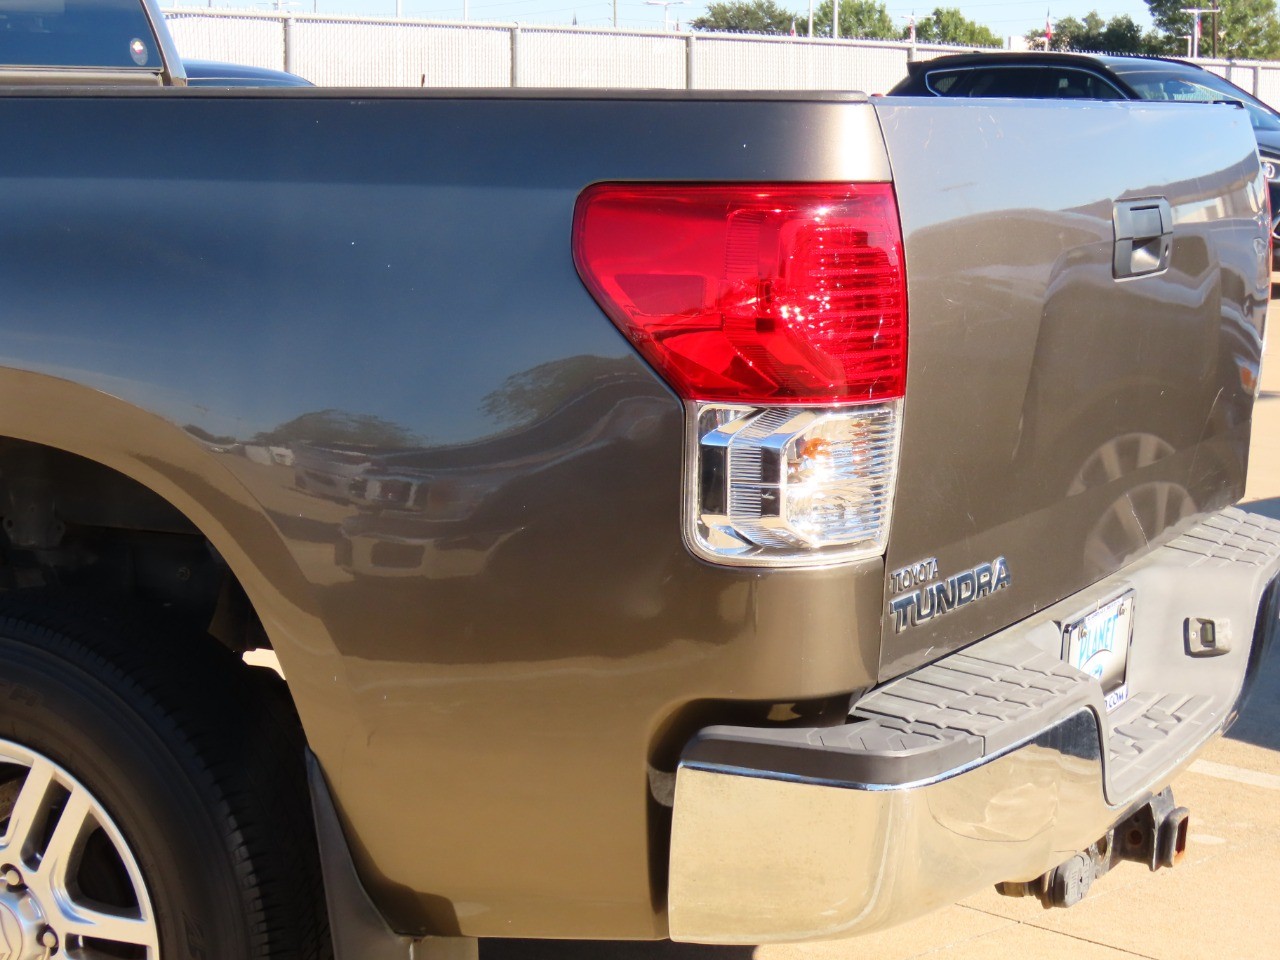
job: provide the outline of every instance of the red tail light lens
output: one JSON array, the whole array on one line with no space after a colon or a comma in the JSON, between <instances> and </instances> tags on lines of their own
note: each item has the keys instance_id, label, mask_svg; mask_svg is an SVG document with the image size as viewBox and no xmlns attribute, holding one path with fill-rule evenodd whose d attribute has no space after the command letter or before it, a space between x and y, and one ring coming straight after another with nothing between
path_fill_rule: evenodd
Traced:
<instances>
[{"instance_id":1,"label":"red tail light lens","mask_svg":"<svg viewBox=\"0 0 1280 960\"><path fill-rule=\"evenodd\" d=\"M905 275L896 203L890 184L745 185L600 184L587 189L578 199L574 228L574 258L584 283L615 324L683 399L756 403L831 403L876 401L902 397L905 386L907 331Z\"/></svg>"}]
</instances>

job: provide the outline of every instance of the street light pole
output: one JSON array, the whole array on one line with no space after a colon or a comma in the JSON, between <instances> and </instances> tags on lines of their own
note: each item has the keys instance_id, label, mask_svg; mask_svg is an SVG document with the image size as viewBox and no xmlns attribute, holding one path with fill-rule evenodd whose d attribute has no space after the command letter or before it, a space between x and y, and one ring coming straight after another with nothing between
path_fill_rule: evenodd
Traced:
<instances>
[{"instance_id":1,"label":"street light pole","mask_svg":"<svg viewBox=\"0 0 1280 960\"><path fill-rule=\"evenodd\" d=\"M1207 13L1216 14L1216 8L1183 8L1183 12L1185 12L1193 14L1193 25L1191 41L1192 49L1191 58L1196 60L1199 56L1199 46L1201 31L1201 24L1200 17L1202 13ZM1216 57L1216 30L1215 28L1214 49L1214 54Z\"/></svg>"},{"instance_id":2,"label":"street light pole","mask_svg":"<svg viewBox=\"0 0 1280 960\"><path fill-rule=\"evenodd\" d=\"M657 5L663 7L664 22L663 23L664 31L670 30L668 15L668 8L672 5L683 5L688 4L691 0L645 0L647 5Z\"/></svg>"}]
</instances>

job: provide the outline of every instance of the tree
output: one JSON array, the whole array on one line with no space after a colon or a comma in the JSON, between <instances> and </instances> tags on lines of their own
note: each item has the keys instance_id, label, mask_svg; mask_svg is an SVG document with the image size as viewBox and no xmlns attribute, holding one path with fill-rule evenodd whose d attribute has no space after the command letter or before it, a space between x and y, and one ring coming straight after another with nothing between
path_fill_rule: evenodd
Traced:
<instances>
[{"instance_id":1,"label":"tree","mask_svg":"<svg viewBox=\"0 0 1280 960\"><path fill-rule=\"evenodd\" d=\"M870 0L841 0L839 19L839 37L882 39L899 39L901 34L883 4ZM825 0L815 11L814 22L814 36L831 36L833 0Z\"/></svg>"},{"instance_id":2,"label":"tree","mask_svg":"<svg viewBox=\"0 0 1280 960\"><path fill-rule=\"evenodd\" d=\"M1145 38L1141 27L1127 15L1121 15L1112 18L1107 24L1101 35L1102 50L1119 53L1137 53L1150 52L1145 45Z\"/></svg>"},{"instance_id":3,"label":"tree","mask_svg":"<svg viewBox=\"0 0 1280 960\"><path fill-rule=\"evenodd\" d=\"M1280 59L1280 23L1275 0L1232 0L1220 3L1218 56L1226 58L1247 59ZM1192 33L1194 17L1182 9L1189 5L1179 0L1146 0L1156 29L1162 35L1166 51L1186 55L1186 37ZM1208 56L1212 50L1211 19L1209 15L1202 14L1201 56Z\"/></svg>"},{"instance_id":4,"label":"tree","mask_svg":"<svg viewBox=\"0 0 1280 960\"><path fill-rule=\"evenodd\" d=\"M704 31L745 32L761 34L790 34L793 24L798 22L798 15L781 7L772 0L729 0L709 4L706 13L690 22L693 29Z\"/></svg>"},{"instance_id":5,"label":"tree","mask_svg":"<svg viewBox=\"0 0 1280 960\"><path fill-rule=\"evenodd\" d=\"M1220 37L1218 51L1220 57L1236 59L1253 59L1270 60L1280 58L1280 25L1275 0L1235 0L1229 6L1225 6L1219 16ZM1210 40L1201 39L1201 54L1207 56ZM1209 37L1209 29L1207 25L1203 37Z\"/></svg>"},{"instance_id":6,"label":"tree","mask_svg":"<svg viewBox=\"0 0 1280 960\"><path fill-rule=\"evenodd\" d=\"M1002 40L990 28L965 18L958 8L935 8L932 13L916 22L916 39L921 42L983 47L993 47L1002 46ZM909 36L909 28L901 34L904 38Z\"/></svg>"},{"instance_id":7,"label":"tree","mask_svg":"<svg viewBox=\"0 0 1280 960\"><path fill-rule=\"evenodd\" d=\"M1137 54L1154 54L1166 52L1162 35L1153 31L1144 35L1140 26L1127 15L1119 15L1106 22L1096 10L1088 12L1082 20L1072 17L1061 18L1054 23L1050 49L1062 51L1086 51ZM1033 47L1043 49L1044 32L1039 27L1024 35Z\"/></svg>"}]
</instances>

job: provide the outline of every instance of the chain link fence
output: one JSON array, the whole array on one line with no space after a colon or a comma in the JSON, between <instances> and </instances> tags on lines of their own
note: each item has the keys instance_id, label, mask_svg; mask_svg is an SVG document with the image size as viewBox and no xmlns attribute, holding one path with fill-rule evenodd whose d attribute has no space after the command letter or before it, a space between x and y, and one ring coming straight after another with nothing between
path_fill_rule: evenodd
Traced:
<instances>
[{"instance_id":1,"label":"chain link fence","mask_svg":"<svg viewBox=\"0 0 1280 960\"><path fill-rule=\"evenodd\" d=\"M169 27L183 57L221 60L290 71L325 86L528 87L573 88L788 90L829 89L884 93L906 75L908 62L954 52L963 48L898 42L675 32L654 32L491 23L433 22L182 8L166 11ZM1280 104L1280 63L1201 60L1201 64L1271 104Z\"/></svg>"}]
</instances>

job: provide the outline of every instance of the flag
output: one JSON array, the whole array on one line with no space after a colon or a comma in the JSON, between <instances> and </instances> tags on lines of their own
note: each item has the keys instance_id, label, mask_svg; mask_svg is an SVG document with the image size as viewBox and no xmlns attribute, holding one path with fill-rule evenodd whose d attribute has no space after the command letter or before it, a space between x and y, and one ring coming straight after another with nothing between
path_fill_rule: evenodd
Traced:
<instances>
[{"instance_id":1,"label":"flag","mask_svg":"<svg viewBox=\"0 0 1280 960\"><path fill-rule=\"evenodd\" d=\"M1044 36L1045 40L1046 48L1050 45L1053 34L1049 11L1047 8L1046 15L1046 19Z\"/></svg>"},{"instance_id":2,"label":"flag","mask_svg":"<svg viewBox=\"0 0 1280 960\"><path fill-rule=\"evenodd\" d=\"M790 36L797 37L796 22L794 18L791 22Z\"/></svg>"}]
</instances>

